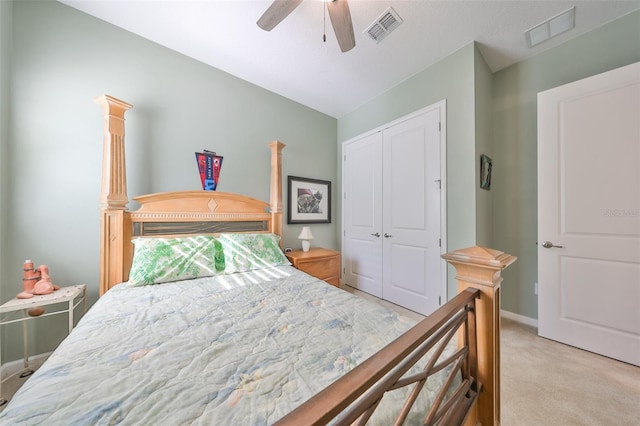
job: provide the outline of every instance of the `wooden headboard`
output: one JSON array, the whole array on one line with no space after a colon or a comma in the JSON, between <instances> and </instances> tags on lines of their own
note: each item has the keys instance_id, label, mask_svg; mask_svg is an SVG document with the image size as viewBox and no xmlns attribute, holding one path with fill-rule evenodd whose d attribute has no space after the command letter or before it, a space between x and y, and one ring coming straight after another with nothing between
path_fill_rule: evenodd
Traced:
<instances>
[{"instance_id":1,"label":"wooden headboard","mask_svg":"<svg viewBox=\"0 0 640 426\"><path fill-rule=\"evenodd\" d=\"M104 110L104 129L102 179L100 198L101 214L100 296L118 283L127 281L133 255L132 238L139 236L164 236L187 235L227 232L270 232L282 236L282 149L286 145L279 141L270 142L271 158L270 203L237 194L202 190L159 193L133 197L141 205L138 210L130 211L126 208L128 204L124 139L124 113L133 106L109 95L101 95L95 100Z\"/></svg>"}]
</instances>

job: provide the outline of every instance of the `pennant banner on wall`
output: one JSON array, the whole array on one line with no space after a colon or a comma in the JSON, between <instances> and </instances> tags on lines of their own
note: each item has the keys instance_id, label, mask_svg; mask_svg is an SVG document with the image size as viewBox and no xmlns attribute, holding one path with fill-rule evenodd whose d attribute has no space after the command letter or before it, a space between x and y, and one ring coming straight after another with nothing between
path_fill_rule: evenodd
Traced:
<instances>
[{"instance_id":1,"label":"pennant banner on wall","mask_svg":"<svg viewBox=\"0 0 640 426\"><path fill-rule=\"evenodd\" d=\"M215 191L218 185L223 158L224 157L216 155L216 153L211 151L204 150L200 153L196 152L195 154L203 190Z\"/></svg>"}]
</instances>

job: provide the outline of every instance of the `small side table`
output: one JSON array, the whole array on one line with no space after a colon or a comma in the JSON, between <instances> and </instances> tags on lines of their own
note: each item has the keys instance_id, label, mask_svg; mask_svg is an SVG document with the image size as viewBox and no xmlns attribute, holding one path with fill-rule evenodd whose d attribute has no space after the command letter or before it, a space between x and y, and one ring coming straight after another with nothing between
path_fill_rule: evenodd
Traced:
<instances>
[{"instance_id":1,"label":"small side table","mask_svg":"<svg viewBox=\"0 0 640 426\"><path fill-rule=\"evenodd\" d=\"M74 328L74 313L77 307L82 303L83 314L86 310L86 285L83 284L74 286L64 287L47 295L38 295L28 299L21 299L15 298L8 301L0 306L0 326L18 322L22 322L23 326L24 366L24 370L22 370L21 377L25 377L33 373L29 368L27 327L28 320L54 315L67 313L68 317L68 333ZM57 310L50 312L46 312L39 316L32 317L28 315L28 311L33 308L66 303L65 308L53 308ZM2 352L1 347L2 341L0 332L0 368L2 365L1 356ZM22 316L15 318L11 317L19 311L22 311ZM7 401L0 398L0 406L4 405ZM3 380L0 377L0 395Z\"/></svg>"},{"instance_id":2,"label":"small side table","mask_svg":"<svg viewBox=\"0 0 640 426\"><path fill-rule=\"evenodd\" d=\"M322 248L312 248L307 252L299 250L286 253L287 257L294 267L339 288L340 280L340 252Z\"/></svg>"}]
</instances>

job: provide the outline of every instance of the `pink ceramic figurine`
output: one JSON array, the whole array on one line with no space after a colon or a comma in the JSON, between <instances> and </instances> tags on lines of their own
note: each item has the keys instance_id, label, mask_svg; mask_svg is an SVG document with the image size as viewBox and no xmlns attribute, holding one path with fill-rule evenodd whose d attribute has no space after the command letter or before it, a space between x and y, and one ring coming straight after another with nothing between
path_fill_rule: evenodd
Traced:
<instances>
[{"instance_id":1,"label":"pink ceramic figurine","mask_svg":"<svg viewBox=\"0 0 640 426\"><path fill-rule=\"evenodd\" d=\"M23 283L23 291L17 295L17 298L22 299L32 298L35 295L41 295L50 294L59 289L60 287L52 283L49 274L48 266L42 265L35 269L34 269L32 260L27 260L24 262Z\"/></svg>"},{"instance_id":2,"label":"pink ceramic figurine","mask_svg":"<svg viewBox=\"0 0 640 426\"><path fill-rule=\"evenodd\" d=\"M41 274L34 269L33 262L30 260L25 260L24 264L23 273L23 291L17 295L17 298L24 299L33 297L33 290L35 285L41 278Z\"/></svg>"},{"instance_id":3,"label":"pink ceramic figurine","mask_svg":"<svg viewBox=\"0 0 640 426\"><path fill-rule=\"evenodd\" d=\"M50 294L54 291L59 289L60 287L52 283L49 275L49 271L48 266L42 265L37 268L41 275L41 280L37 282L34 286L33 293L36 295L41 295Z\"/></svg>"}]
</instances>

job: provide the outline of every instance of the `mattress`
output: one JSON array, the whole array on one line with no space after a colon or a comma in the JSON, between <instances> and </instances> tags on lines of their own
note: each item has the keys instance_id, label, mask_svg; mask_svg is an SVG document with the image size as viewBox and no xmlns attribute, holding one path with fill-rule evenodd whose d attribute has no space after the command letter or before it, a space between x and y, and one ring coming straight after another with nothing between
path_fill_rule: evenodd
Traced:
<instances>
[{"instance_id":1,"label":"mattress","mask_svg":"<svg viewBox=\"0 0 640 426\"><path fill-rule=\"evenodd\" d=\"M279 266L246 272L137 287L125 283L117 285L100 298L45 363L29 378L0 415L0 424L131 425L148 424L193 425L265 425L273 423L360 363L414 325L414 321L310 276L290 266ZM401 394L395 391L384 397L373 424L390 424L385 415L399 410ZM437 390L442 381L435 377L426 386ZM429 405L431 395L423 396L422 405Z\"/></svg>"}]
</instances>

